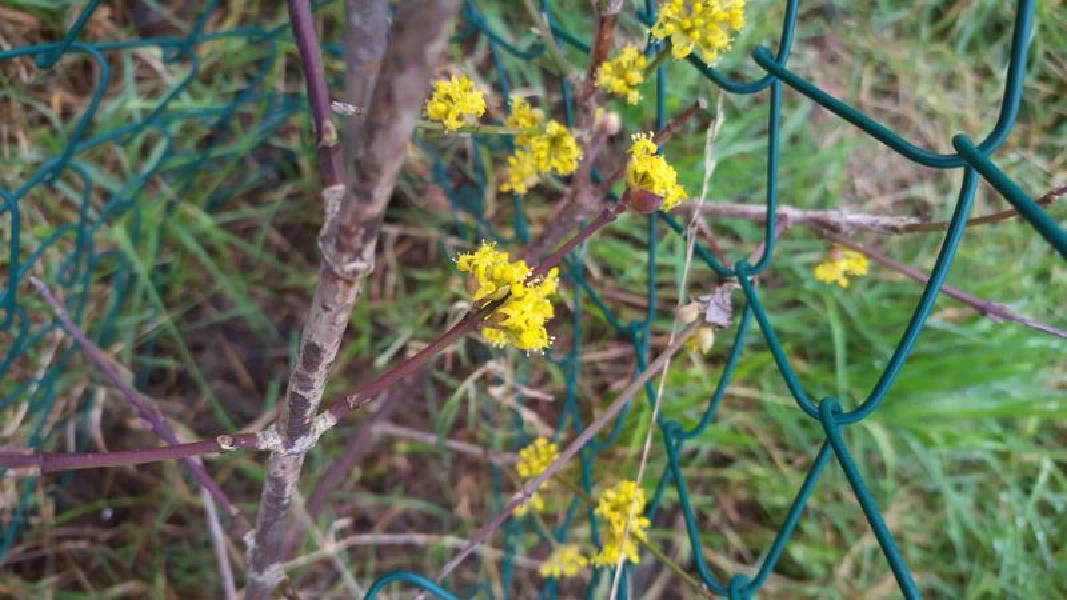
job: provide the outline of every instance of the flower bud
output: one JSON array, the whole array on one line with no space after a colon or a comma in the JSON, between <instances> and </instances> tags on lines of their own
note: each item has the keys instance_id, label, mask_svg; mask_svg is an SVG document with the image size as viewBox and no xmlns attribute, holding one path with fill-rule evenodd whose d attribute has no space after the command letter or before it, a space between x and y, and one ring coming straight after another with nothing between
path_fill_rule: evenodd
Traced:
<instances>
[{"instance_id":1,"label":"flower bud","mask_svg":"<svg viewBox=\"0 0 1067 600\"><path fill-rule=\"evenodd\" d=\"M663 204L663 198L647 190L641 189L628 188L624 193L623 199L636 212L647 215L656 212Z\"/></svg>"},{"instance_id":2,"label":"flower bud","mask_svg":"<svg viewBox=\"0 0 1067 600\"><path fill-rule=\"evenodd\" d=\"M691 323L701 316L702 310L700 303L695 302L684 305L678 310L678 317L681 323L686 324Z\"/></svg>"},{"instance_id":3,"label":"flower bud","mask_svg":"<svg viewBox=\"0 0 1067 600\"><path fill-rule=\"evenodd\" d=\"M711 350L713 346L715 337L714 329L709 326L703 326L696 331L694 335L695 342L698 349L702 354L708 354Z\"/></svg>"}]
</instances>

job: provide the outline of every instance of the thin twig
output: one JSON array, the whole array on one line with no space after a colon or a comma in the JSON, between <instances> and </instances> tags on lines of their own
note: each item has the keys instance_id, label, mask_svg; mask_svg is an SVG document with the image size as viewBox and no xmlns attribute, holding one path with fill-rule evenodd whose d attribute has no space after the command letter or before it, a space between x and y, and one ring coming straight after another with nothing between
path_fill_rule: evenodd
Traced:
<instances>
[{"instance_id":1,"label":"thin twig","mask_svg":"<svg viewBox=\"0 0 1067 600\"><path fill-rule=\"evenodd\" d=\"M780 218L787 218L791 224L813 226L839 233L861 231L888 234L940 231L947 230L951 223L947 221L931 222L915 217L901 217L847 212L844 208L828 209L803 209L787 205L778 205L777 214ZM714 202L701 205L699 211L708 216L738 218L759 222L766 220L767 209L764 204ZM996 223L1018 216L1017 211L1013 208L987 215L968 219L967 226L982 225ZM1052 189L1037 200L1037 204L1048 205L1067 193L1067 186ZM681 210L695 210L697 201L687 201L678 205Z\"/></svg>"},{"instance_id":2,"label":"thin twig","mask_svg":"<svg viewBox=\"0 0 1067 600\"><path fill-rule=\"evenodd\" d=\"M105 353L92 342L72 319L64 307L41 280L31 275L30 282L40 295L51 308L65 329L110 382L133 407L140 417L158 437L171 446L181 445L179 439L152 401L138 392L125 380ZM182 459L198 482L223 508L226 513L233 521L236 535L240 538L249 530L249 524L234 504L213 479L199 460L189 457Z\"/></svg>"},{"instance_id":3,"label":"thin twig","mask_svg":"<svg viewBox=\"0 0 1067 600\"><path fill-rule=\"evenodd\" d=\"M507 521L518 506L526 502L541 485L561 469L604 427L622 410L643 387L646 382L663 368L667 362L683 345L696 329L696 322L685 329L674 343L667 347L630 385L626 387L616 400L581 433L566 449L562 451L557 459L536 477L530 480L512 499L504 509L471 537L469 543L451 560L439 572L436 579L440 581L447 576L491 536L494 531Z\"/></svg>"},{"instance_id":4,"label":"thin twig","mask_svg":"<svg viewBox=\"0 0 1067 600\"><path fill-rule=\"evenodd\" d=\"M224 534L219 519L215 501L205 487L201 487L201 493L206 519L216 555L223 592L224 600L236 600L238 596Z\"/></svg>"},{"instance_id":5,"label":"thin twig","mask_svg":"<svg viewBox=\"0 0 1067 600\"><path fill-rule=\"evenodd\" d=\"M596 73L600 66L609 54L613 46L615 25L623 4L622 0L608 0L601 9L597 2L597 27L591 50L582 90L577 101L583 102L594 94L596 90Z\"/></svg>"},{"instance_id":6,"label":"thin twig","mask_svg":"<svg viewBox=\"0 0 1067 600\"><path fill-rule=\"evenodd\" d=\"M332 543L328 543L320 550L303 555L287 562L284 566L287 571L309 565L319 560L355 546L371 546L376 547L392 545L408 545L428 547L439 546L450 548L465 548L469 541L456 536L423 534L418 533L384 534L359 534L346 537ZM501 560L510 557L516 566L528 569L538 569L541 562L524 557L509 555L500 550L484 545L478 545L475 552L488 559Z\"/></svg>"},{"instance_id":7,"label":"thin twig","mask_svg":"<svg viewBox=\"0 0 1067 600\"><path fill-rule=\"evenodd\" d=\"M1015 322L1039 331L1061 338L1067 338L1067 332L1051 325L1017 314L1004 304L979 298L944 283L941 289L942 293L973 308L982 315L997 321L1001 320ZM822 236L841 245L852 249L891 269L896 271L917 282L924 285L929 281L929 277L920 271L897 262L869 246L859 244L842 235L827 231Z\"/></svg>"}]
</instances>

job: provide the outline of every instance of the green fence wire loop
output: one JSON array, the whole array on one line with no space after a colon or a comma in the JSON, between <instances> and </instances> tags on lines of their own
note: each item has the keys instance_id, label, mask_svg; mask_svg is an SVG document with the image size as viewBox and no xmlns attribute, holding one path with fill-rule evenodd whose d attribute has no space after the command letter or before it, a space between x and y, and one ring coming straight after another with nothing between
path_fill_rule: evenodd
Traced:
<instances>
[{"instance_id":1,"label":"green fence wire loop","mask_svg":"<svg viewBox=\"0 0 1067 600\"><path fill-rule=\"evenodd\" d=\"M741 259L725 265L699 243L694 255L719 278L737 278L744 300L723 369L697 422L690 427L661 415L656 419L668 465L659 474L645 515L654 520L674 489L690 546L691 570L713 594L735 599L755 597L775 570L830 459L836 458L905 598L919 598L921 593L846 443L843 429L871 415L885 398L923 328L960 244L980 176L994 186L1053 248L1067 259L1067 233L992 161L991 156L1009 135L1019 110L1026 56L1034 19L1034 0L1018 0L1000 112L993 127L979 144L962 134L951 139L956 154L941 154L917 146L884 125L797 75L787 66L796 33L799 0L787 0L777 51L756 47L751 57L764 74L750 81L735 80L690 55L687 64L726 93L748 95L766 92L769 106L763 252L753 264ZM92 339L105 347L118 335L116 323L138 281L135 267L123 253L97 250L94 240L121 217L134 243L163 223L144 224L145 207L162 200L170 207L187 200L184 193L202 184L220 159L245 166L239 183L207 193L203 208L210 213L238 192L265 188L279 166L223 145L234 136L229 125L237 111L254 103L265 107L254 132L260 144L290 119L307 117L300 97L280 93L265 82L290 34L285 22L272 27L242 26L220 31L203 31L220 3L210 0L196 13L184 35L90 42L77 41L100 1L89 0L60 41L0 51L0 61L29 56L40 69L53 69L65 55L85 54L96 64L98 75L84 112L70 120L66 143L55 155L41 160L14 190L0 188L0 213L12 235L7 246L9 268L0 293L0 330L13 339L0 360L0 381L11 384L11 366L18 357L37 351L56 324L33 325L28 316L33 309L19 286L62 237L75 236L71 251L49 267L48 282L59 287L74 318L80 322L91 285L109 285L114 299L102 317L87 325ZM863 402L848 410L835 398L812 399L796 373L752 280L774 263L783 87L806 96L907 159L930 168L963 170L963 182L931 276L884 371ZM749 574L734 573L721 580L705 562L698 513L715 508L694 505L687 488L681 455L686 443L708 433L747 344L754 321L799 411L819 424L825 436L771 544ZM661 228L684 238L687 228L670 214L658 213L647 218L647 309L642 318L627 322L617 314L584 276L584 244L565 258L562 268L572 294L571 342L546 356L566 378L554 439L565 440L586 427L578 397L584 319L594 310L613 331L632 346L639 371L647 367L651 323L660 311L655 287L656 245ZM187 61L188 72L160 96L148 114L106 131L92 127L104 105L114 55L140 48L158 48L168 64ZM488 180L480 152L472 152L473 183L457 185L449 179L448 156L420 139L414 140L431 159L431 178L449 197L454 230L475 243L484 236L506 244L522 244L530 240L523 199L512 195L514 236L507 236L484 221L483 199ZM185 110L174 105L200 76L204 43L236 39L263 50L258 69L243 90L215 105ZM495 83L506 107L511 86L504 58L530 62L546 55L544 40L512 42L512 36L495 30L473 0L465 0L454 42L482 39L489 47ZM528 519L512 519L503 527L499 583L508 598L520 542L531 533L563 543L574 539L574 525L581 520L588 525L588 543L598 547L602 540L594 512L576 497L567 506L564 519L545 533ZM45 186L63 187L67 178L79 184L78 209L68 222L40 235L34 248L24 249L22 215L30 193ZM94 211L89 198L101 188L89 151L102 146L130 144L148 131L159 136L155 156L133 166L129 180L107 191L104 206ZM29 442L32 448L47 443L55 431L45 428L59 378L74 352L68 348L35 380L12 384L0 400L0 410L17 401L27 402L34 427ZM389 585L406 584L444 600L478 594L494 598L493 588L480 582L468 583L464 594L457 594L422 574L396 570L375 580L365 598L374 598ZM593 470L601 453L616 442L629 416L632 405L578 454L578 482L587 493L594 489ZM12 520L4 526L0 555L10 547L32 506L33 477L23 481ZM561 25L549 0L537 3L555 42L588 54L589 42ZM491 466L492 496L487 515L500 509L508 496L503 472ZM665 123L667 72L662 66L656 72L655 114L658 127ZM562 74L547 72L557 80L566 123L573 123L572 86ZM145 187L154 177L163 177L176 192L162 199L149 196ZM498 153L511 142L472 135L473 147ZM520 435L504 436L513 451L525 443L518 414L505 426ZM593 569L585 598L613 574L607 569ZM647 0L635 16L648 26L655 20L656 1ZM152 285L167 286L166 267L150 265ZM538 598L558 598L558 583L547 579ZM110 266L106 281L92 274L104 261ZM75 427L79 445L88 439L86 427ZM650 381L644 391L650 407L656 393ZM88 393L82 400L79 416L92 405ZM326 40L323 47L337 55L337 46ZM652 54L661 46L651 40L646 50Z\"/></svg>"}]
</instances>

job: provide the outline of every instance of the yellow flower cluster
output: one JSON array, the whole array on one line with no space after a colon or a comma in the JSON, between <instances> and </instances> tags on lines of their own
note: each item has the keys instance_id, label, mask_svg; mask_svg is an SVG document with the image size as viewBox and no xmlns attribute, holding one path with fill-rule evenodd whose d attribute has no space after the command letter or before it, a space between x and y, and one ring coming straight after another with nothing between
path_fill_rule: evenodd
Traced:
<instances>
[{"instance_id":1,"label":"yellow flower cluster","mask_svg":"<svg viewBox=\"0 0 1067 600\"><path fill-rule=\"evenodd\" d=\"M613 58L602 63L599 67L596 74L596 85L610 93L625 97L628 104L636 104L642 98L636 87L644 81L644 72L647 62L645 57L634 45L627 45Z\"/></svg>"},{"instance_id":2,"label":"yellow flower cluster","mask_svg":"<svg viewBox=\"0 0 1067 600\"><path fill-rule=\"evenodd\" d=\"M745 23L744 11L745 0L666 0L660 7L659 15L651 30L652 36L659 40L671 37L672 56L677 59L685 58L696 49L706 63L713 63L718 57L720 52L730 47L732 35L744 27Z\"/></svg>"},{"instance_id":3,"label":"yellow flower cluster","mask_svg":"<svg viewBox=\"0 0 1067 600\"><path fill-rule=\"evenodd\" d=\"M500 190L506 192L510 191L520 195L526 194L531 186L536 184L539 173L534 155L528 150L524 148L517 148L514 153L507 158L508 165L507 180L500 185Z\"/></svg>"},{"instance_id":4,"label":"yellow flower cluster","mask_svg":"<svg viewBox=\"0 0 1067 600\"><path fill-rule=\"evenodd\" d=\"M471 281L473 300L477 302L484 301L488 302L502 298L505 293L514 291L523 286L530 270L524 261L509 262L508 252L496 250L493 243L483 243L474 253L461 255L456 259L458 271L471 273L474 277Z\"/></svg>"},{"instance_id":5,"label":"yellow flower cluster","mask_svg":"<svg viewBox=\"0 0 1067 600\"><path fill-rule=\"evenodd\" d=\"M541 175L552 173L562 176L571 174L576 170L581 154L577 141L564 125L554 120L549 120L546 125L541 111L532 108L524 98L512 98L512 113L505 122L506 126L525 130L515 135L515 141L518 147L508 159L507 180L500 185L500 191L525 194Z\"/></svg>"},{"instance_id":6,"label":"yellow flower cluster","mask_svg":"<svg viewBox=\"0 0 1067 600\"><path fill-rule=\"evenodd\" d=\"M531 130L540 127L543 121L543 115L541 111L533 108L525 98L521 97L514 97L511 101L511 113L505 121L506 126L518 129ZM531 132L523 132L515 135L515 142L521 146L529 146L531 138Z\"/></svg>"},{"instance_id":7,"label":"yellow flower cluster","mask_svg":"<svg viewBox=\"0 0 1067 600\"><path fill-rule=\"evenodd\" d=\"M546 276L533 281L529 280L530 270L524 260L511 262L506 252L496 250L492 243L484 243L476 252L456 257L457 269L473 276L468 282L474 300L484 304L507 297L503 304L495 310L482 330L482 335L491 343L498 346L511 345L522 350L538 352L547 347L551 342L544 324L553 316L553 308L549 298L558 290L558 269L553 268Z\"/></svg>"},{"instance_id":8,"label":"yellow flower cluster","mask_svg":"<svg viewBox=\"0 0 1067 600\"><path fill-rule=\"evenodd\" d=\"M559 455L558 446L544 437L539 437L519 452L519 459L516 465L516 469L521 479L525 482L537 477L555 461ZM542 511L544 507L544 502L538 491L545 486L543 484L531 496L527 502L519 506L515 511L515 515L522 516L526 514L532 509L536 512Z\"/></svg>"},{"instance_id":9,"label":"yellow flower cluster","mask_svg":"<svg viewBox=\"0 0 1067 600\"><path fill-rule=\"evenodd\" d=\"M663 211L669 211L687 196L686 191L677 181L677 173L662 156L657 154L657 146L651 139L651 134L635 134L632 138L633 142L629 150L630 157L626 170L626 181L629 187L648 191L663 198Z\"/></svg>"},{"instance_id":10,"label":"yellow flower cluster","mask_svg":"<svg viewBox=\"0 0 1067 600\"><path fill-rule=\"evenodd\" d=\"M862 276L868 274L869 264L867 257L860 253L849 249L835 246L815 268L814 273L815 278L826 283L835 283L843 288L848 288L849 282L846 275Z\"/></svg>"},{"instance_id":11,"label":"yellow flower cluster","mask_svg":"<svg viewBox=\"0 0 1067 600\"><path fill-rule=\"evenodd\" d=\"M635 540L643 540L646 535L645 530L650 524L649 520L643 516L646 502L643 490L633 480L623 480L603 492L598 500L595 514L604 519L608 525L601 551L594 555L592 561L596 566L614 566L623 557L635 564L640 563ZM629 520L629 535L626 536L627 522L632 510L633 518Z\"/></svg>"},{"instance_id":12,"label":"yellow flower cluster","mask_svg":"<svg viewBox=\"0 0 1067 600\"><path fill-rule=\"evenodd\" d=\"M483 93L475 88L474 82L465 76L458 76L453 75L450 80L439 80L435 82L433 94L426 106L427 115L433 120L441 122L448 130L455 130L466 124L468 117L478 118L484 114L486 105Z\"/></svg>"},{"instance_id":13,"label":"yellow flower cluster","mask_svg":"<svg viewBox=\"0 0 1067 600\"><path fill-rule=\"evenodd\" d=\"M563 576L574 576L583 568L588 565L589 561L581 552L579 546L572 544L566 544L558 547L539 568L542 577L552 577L559 578Z\"/></svg>"}]
</instances>

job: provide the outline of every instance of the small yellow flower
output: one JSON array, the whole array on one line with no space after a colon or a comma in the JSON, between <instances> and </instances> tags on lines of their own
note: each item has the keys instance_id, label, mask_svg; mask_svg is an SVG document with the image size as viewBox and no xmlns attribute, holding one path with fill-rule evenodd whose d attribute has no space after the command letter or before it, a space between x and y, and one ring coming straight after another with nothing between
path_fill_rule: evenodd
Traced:
<instances>
[{"instance_id":1,"label":"small yellow flower","mask_svg":"<svg viewBox=\"0 0 1067 600\"><path fill-rule=\"evenodd\" d=\"M696 49L706 63L713 63L718 57L721 51L728 49L732 41L732 36L745 26L744 8L746 0L666 0L660 7L658 18L651 30L651 35L659 41L671 37L672 56L677 59L685 58Z\"/></svg>"},{"instance_id":2,"label":"small yellow flower","mask_svg":"<svg viewBox=\"0 0 1067 600\"><path fill-rule=\"evenodd\" d=\"M558 269L553 268L545 277L535 282L529 282L520 286L512 286L512 292L504 304L497 309L489 319L490 324L482 329L482 333L492 344L500 346L510 344L521 350L540 352L549 346L552 340L548 335L545 324L555 314L549 297L555 293L558 287Z\"/></svg>"},{"instance_id":3,"label":"small yellow flower","mask_svg":"<svg viewBox=\"0 0 1067 600\"><path fill-rule=\"evenodd\" d=\"M545 471L559 456L558 446L544 437L539 437L519 452L519 459L516 465L516 469L521 479L526 482L535 478ZM531 509L536 512L544 510L544 503L539 491L545 487L543 483L531 496L528 501L519 506L515 511L516 516L522 516L528 513Z\"/></svg>"},{"instance_id":4,"label":"small yellow flower","mask_svg":"<svg viewBox=\"0 0 1067 600\"><path fill-rule=\"evenodd\" d=\"M644 69L647 63L646 59L636 46L627 45L613 58L602 63L596 72L596 82L597 86L609 92L626 98L627 103L635 104L640 100L641 96L636 87L644 81Z\"/></svg>"},{"instance_id":5,"label":"small yellow flower","mask_svg":"<svg viewBox=\"0 0 1067 600\"><path fill-rule=\"evenodd\" d=\"M542 350L552 343L544 324L554 315L550 297L558 290L558 269L553 268L547 275L535 280L529 280L530 270L524 260L511 261L507 252L496 250L493 243L484 243L475 252L458 256L456 262L458 270L473 275L467 282L475 302L481 302L482 306L496 300L506 299L490 316L481 334L492 344L497 346L512 345L522 350L537 352Z\"/></svg>"},{"instance_id":6,"label":"small yellow flower","mask_svg":"<svg viewBox=\"0 0 1067 600\"><path fill-rule=\"evenodd\" d=\"M646 536L646 530L651 524L644 515L646 499L643 490L632 480L623 480L603 492L598 500L595 514L605 520L608 526L602 548L593 558L593 563L599 566L608 566L616 564L621 556L635 564L639 563L639 557L634 540L643 540ZM627 536L627 521L629 530ZM632 511L633 518L629 519Z\"/></svg>"},{"instance_id":7,"label":"small yellow flower","mask_svg":"<svg viewBox=\"0 0 1067 600\"><path fill-rule=\"evenodd\" d=\"M592 561L594 565L604 567L613 567L618 564L621 556L634 564L639 564L640 560L636 544L632 539L621 540L617 538L610 538L603 543L601 550L592 557Z\"/></svg>"},{"instance_id":8,"label":"small yellow flower","mask_svg":"<svg viewBox=\"0 0 1067 600\"><path fill-rule=\"evenodd\" d=\"M558 547L539 568L541 576L546 578L550 577L559 578L563 576L576 576L580 570L589 564L589 559L582 555L579 545L567 544Z\"/></svg>"},{"instance_id":9,"label":"small yellow flower","mask_svg":"<svg viewBox=\"0 0 1067 600\"><path fill-rule=\"evenodd\" d=\"M568 175L576 170L581 154L577 141L564 125L552 119L545 124L541 111L533 108L524 98L514 97L511 101L511 113L505 122L506 126L524 130L515 134L514 140L518 147L508 159L507 180L500 185L500 191L524 194L537 183L539 176L547 174Z\"/></svg>"},{"instance_id":10,"label":"small yellow flower","mask_svg":"<svg viewBox=\"0 0 1067 600\"><path fill-rule=\"evenodd\" d=\"M506 192L510 191L521 195L527 193L529 187L536 184L538 176L537 164L532 153L524 148L518 148L508 159L507 180L500 185L500 191Z\"/></svg>"},{"instance_id":11,"label":"small yellow flower","mask_svg":"<svg viewBox=\"0 0 1067 600\"><path fill-rule=\"evenodd\" d=\"M559 457L558 445L544 437L539 437L519 452L519 459L516 465L516 470L525 481L538 476Z\"/></svg>"},{"instance_id":12,"label":"small yellow flower","mask_svg":"<svg viewBox=\"0 0 1067 600\"><path fill-rule=\"evenodd\" d=\"M544 509L544 501L539 492L534 492L527 501L519 505L514 511L515 516L521 517L531 512L542 512Z\"/></svg>"},{"instance_id":13,"label":"small yellow flower","mask_svg":"<svg viewBox=\"0 0 1067 600\"><path fill-rule=\"evenodd\" d=\"M509 291L522 290L530 269L523 260L511 263L506 252L496 250L493 243L484 243L475 253L460 255L456 260L458 271L471 273L474 277L473 282L477 286L473 292L473 300L487 302L501 298Z\"/></svg>"},{"instance_id":14,"label":"small yellow flower","mask_svg":"<svg viewBox=\"0 0 1067 600\"><path fill-rule=\"evenodd\" d=\"M513 97L511 100L511 113L505 121L506 126L518 129L532 130L540 127L543 121L543 116L540 110L532 108L527 100L522 97ZM530 144L532 133L530 132L515 134L515 140L516 144L526 147Z\"/></svg>"},{"instance_id":15,"label":"small yellow flower","mask_svg":"<svg viewBox=\"0 0 1067 600\"><path fill-rule=\"evenodd\" d=\"M677 183L677 173L662 156L656 154L657 146L651 139L651 134L635 134L632 138L633 142L629 151L630 155L626 170L626 181L629 187L646 190L663 198L662 210L669 211L687 196L683 187Z\"/></svg>"},{"instance_id":16,"label":"small yellow flower","mask_svg":"<svg viewBox=\"0 0 1067 600\"><path fill-rule=\"evenodd\" d=\"M834 246L822 261L814 269L814 278L827 283L835 283L843 288L849 288L849 281L845 275L863 276L867 274L869 269L869 263L866 256L850 249Z\"/></svg>"},{"instance_id":17,"label":"small yellow flower","mask_svg":"<svg viewBox=\"0 0 1067 600\"><path fill-rule=\"evenodd\" d=\"M543 173L554 172L558 175L567 175L572 173L576 170L581 154L577 141L564 125L554 120L550 120L543 134L533 136L529 142L529 147L536 161L538 170Z\"/></svg>"},{"instance_id":18,"label":"small yellow flower","mask_svg":"<svg viewBox=\"0 0 1067 600\"><path fill-rule=\"evenodd\" d=\"M686 341L686 347L692 351L701 354L708 354L711 350L713 346L715 337L714 329L706 325L698 328L696 332Z\"/></svg>"},{"instance_id":19,"label":"small yellow flower","mask_svg":"<svg viewBox=\"0 0 1067 600\"><path fill-rule=\"evenodd\" d=\"M466 117L478 118L484 114L486 107L483 93L475 88L474 82L465 76L457 76L453 75L450 80L439 80L435 82L433 94L426 106L426 111L430 119L441 122L447 129L454 130L459 128L466 124Z\"/></svg>"}]
</instances>

